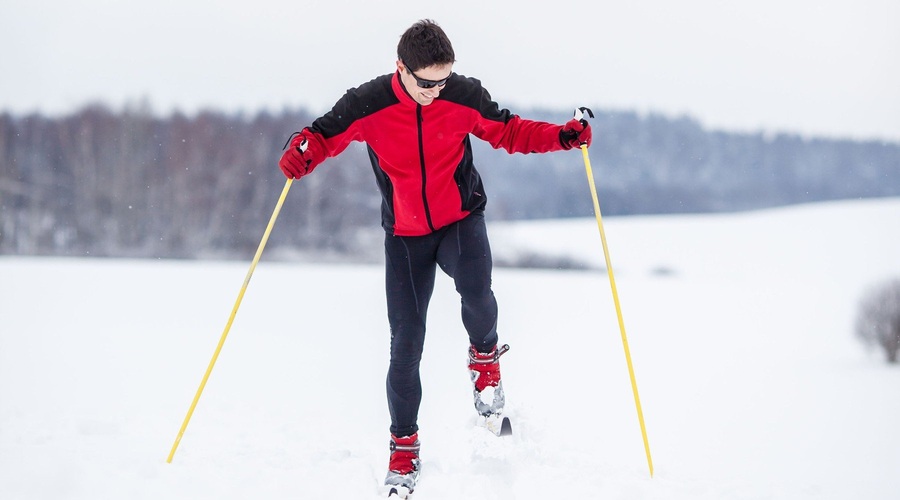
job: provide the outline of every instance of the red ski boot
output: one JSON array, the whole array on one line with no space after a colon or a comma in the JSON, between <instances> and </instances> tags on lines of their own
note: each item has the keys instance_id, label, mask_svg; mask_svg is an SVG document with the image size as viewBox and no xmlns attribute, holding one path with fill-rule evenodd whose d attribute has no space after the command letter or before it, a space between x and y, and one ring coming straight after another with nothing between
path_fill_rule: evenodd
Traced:
<instances>
[{"instance_id":1,"label":"red ski boot","mask_svg":"<svg viewBox=\"0 0 900 500\"><path fill-rule=\"evenodd\" d=\"M420 444L416 433L410 436L402 437L391 436L390 450L391 450L389 469L384 484L390 488L389 498L407 498L415 488L419 473L420 463L419 456Z\"/></svg>"},{"instance_id":2,"label":"red ski boot","mask_svg":"<svg viewBox=\"0 0 900 500\"><path fill-rule=\"evenodd\" d=\"M474 346L470 346L468 367L473 385L474 405L480 415L487 417L500 414L504 408L505 400L501 379L499 363L499 357L509 350L509 345L502 345L499 349L495 346L489 353L478 352Z\"/></svg>"}]
</instances>

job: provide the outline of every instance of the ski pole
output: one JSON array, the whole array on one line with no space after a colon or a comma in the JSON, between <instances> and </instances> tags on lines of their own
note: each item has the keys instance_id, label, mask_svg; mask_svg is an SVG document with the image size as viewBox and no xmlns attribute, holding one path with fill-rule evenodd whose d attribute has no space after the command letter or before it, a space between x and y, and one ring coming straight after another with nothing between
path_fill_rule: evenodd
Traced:
<instances>
[{"instance_id":1,"label":"ski pole","mask_svg":"<svg viewBox=\"0 0 900 500\"><path fill-rule=\"evenodd\" d=\"M178 433L167 459L167 463L171 463L185 431L223 346L236 315L252 275L260 258L281 208L294 179L288 178L269 221L234 305L226 325L204 375Z\"/></svg>"},{"instance_id":2,"label":"ski pole","mask_svg":"<svg viewBox=\"0 0 900 500\"><path fill-rule=\"evenodd\" d=\"M593 201L593 205L601 239L611 289L614 302L632 388L643 440L646 456L651 478L653 477L653 464L639 395L622 313L609 252L602 220L601 212L589 156L587 144L582 144L581 149ZM589 108L582 107L576 110L574 119L583 120L585 110L592 119L594 115Z\"/></svg>"}]
</instances>

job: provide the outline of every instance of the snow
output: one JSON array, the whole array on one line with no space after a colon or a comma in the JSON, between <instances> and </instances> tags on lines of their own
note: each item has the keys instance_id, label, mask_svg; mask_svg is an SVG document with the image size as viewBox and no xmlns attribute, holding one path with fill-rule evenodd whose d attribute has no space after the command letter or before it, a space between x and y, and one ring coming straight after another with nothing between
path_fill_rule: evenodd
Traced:
<instances>
[{"instance_id":1,"label":"snow","mask_svg":"<svg viewBox=\"0 0 900 500\"><path fill-rule=\"evenodd\" d=\"M501 308L500 339L513 347L503 358L504 387L516 434L501 440L476 427L466 363L466 345L452 283L441 275L432 302L423 368L424 399L420 415L423 469L415 499L543 499L556 497L627 499L894 499L900 492L900 370L854 340L851 327L859 298L870 284L900 274L900 199L886 199L822 204L729 215L629 217L604 219L656 473L650 478L607 277L603 271L495 270L494 286ZM2 257L0 268L0 492L2 499L109 499L379 498L388 455L388 417L384 393L388 340L381 266L266 262L265 256L256 270L218 362L171 465L164 462L220 336L250 263L235 263ZM489 228L497 255L526 251L569 256L602 268L603 258L595 220L591 219L493 224Z\"/></svg>"}]
</instances>

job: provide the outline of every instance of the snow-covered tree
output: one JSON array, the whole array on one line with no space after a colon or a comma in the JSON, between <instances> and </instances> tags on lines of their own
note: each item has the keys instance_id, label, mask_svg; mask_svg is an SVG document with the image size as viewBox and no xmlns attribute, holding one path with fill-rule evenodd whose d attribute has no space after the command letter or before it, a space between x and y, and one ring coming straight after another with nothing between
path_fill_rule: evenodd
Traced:
<instances>
[{"instance_id":1,"label":"snow-covered tree","mask_svg":"<svg viewBox=\"0 0 900 500\"><path fill-rule=\"evenodd\" d=\"M900 277L874 286L862 298L856 322L856 335L866 344L880 346L885 352L888 362L897 364L900 347Z\"/></svg>"}]
</instances>

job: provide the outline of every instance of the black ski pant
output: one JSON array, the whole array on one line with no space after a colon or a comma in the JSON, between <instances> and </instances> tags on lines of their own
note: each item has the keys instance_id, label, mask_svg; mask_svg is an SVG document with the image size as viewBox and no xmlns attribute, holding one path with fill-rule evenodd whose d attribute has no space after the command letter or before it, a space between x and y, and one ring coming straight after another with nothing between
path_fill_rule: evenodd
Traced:
<instances>
[{"instance_id":1,"label":"black ski pant","mask_svg":"<svg viewBox=\"0 0 900 500\"><path fill-rule=\"evenodd\" d=\"M489 352L497 343L497 304L491 288L492 261L483 212L470 213L465 219L424 236L408 237L385 235L387 309L391 333L391 354L386 386L391 420L391 433L398 437L410 435L418 431L417 418L422 392L419 369L424 343L427 310L434 287L437 265L454 280L456 289L461 296L462 320L470 341L481 352Z\"/></svg>"}]
</instances>

